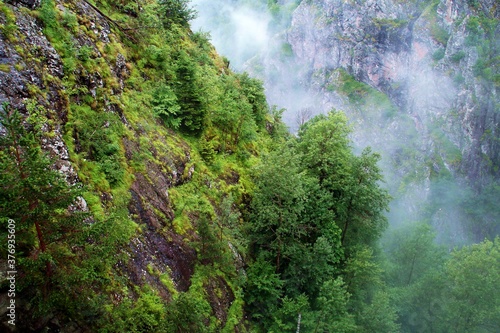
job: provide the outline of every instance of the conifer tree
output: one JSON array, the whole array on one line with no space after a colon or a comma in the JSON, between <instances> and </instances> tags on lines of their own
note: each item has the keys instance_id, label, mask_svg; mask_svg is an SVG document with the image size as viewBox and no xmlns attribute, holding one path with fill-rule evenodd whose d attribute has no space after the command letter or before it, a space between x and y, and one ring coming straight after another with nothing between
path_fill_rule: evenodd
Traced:
<instances>
[{"instance_id":1,"label":"conifer tree","mask_svg":"<svg viewBox=\"0 0 500 333\"><path fill-rule=\"evenodd\" d=\"M24 277L19 287L29 286L28 292L32 298L45 299L56 285L60 285L69 272L65 270L72 265L71 240L81 236L82 226L85 213L70 212L70 207L81 192L77 187L69 185L62 174L52 168L52 161L42 152L35 133L26 129L23 123L23 119L19 112L5 103L0 116L1 131L0 140L0 219L4 228L8 219L14 220L16 225L16 260Z\"/></svg>"},{"instance_id":2,"label":"conifer tree","mask_svg":"<svg viewBox=\"0 0 500 333\"><path fill-rule=\"evenodd\" d=\"M178 24L185 27L189 27L189 21L196 17L196 11L189 6L189 0L159 0L160 7L160 11L161 15L165 28L169 29L171 24Z\"/></svg>"},{"instance_id":3,"label":"conifer tree","mask_svg":"<svg viewBox=\"0 0 500 333\"><path fill-rule=\"evenodd\" d=\"M205 120L205 116L206 112L202 94L198 85L198 78L197 67L196 65L185 51L181 51L178 55L176 71L175 92L180 109L177 113L181 119L180 128L183 130L192 134L198 135L203 131L203 127Z\"/></svg>"}]
</instances>

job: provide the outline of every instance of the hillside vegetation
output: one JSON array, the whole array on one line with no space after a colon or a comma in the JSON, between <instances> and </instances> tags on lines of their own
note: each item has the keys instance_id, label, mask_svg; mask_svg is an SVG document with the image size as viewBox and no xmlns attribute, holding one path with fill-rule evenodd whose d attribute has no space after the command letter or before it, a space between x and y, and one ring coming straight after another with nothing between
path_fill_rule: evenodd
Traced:
<instances>
[{"instance_id":1,"label":"hillside vegetation","mask_svg":"<svg viewBox=\"0 0 500 333\"><path fill-rule=\"evenodd\" d=\"M396 332L412 326L415 316L409 302L424 302L416 285L429 283L440 292L435 295L455 302L435 310L441 324L430 329L444 333L452 322L457 332L489 331L499 323L499 300L493 297L499 281L499 240L489 241L447 255L433 245L431 232L393 244L393 255L385 259L376 245L387 225L385 215L391 198L383 186L378 154L368 148L354 155L349 136L351 129L343 112L335 110L305 122L296 136L290 135L281 120L282 110L268 106L261 81L230 70L228 60L219 56L211 45L209 34L191 31L189 21L195 14L186 0L86 1L0 1L0 124L0 207L2 272L15 271L15 298L11 295L12 278L4 274L0 283L2 330L21 332L286 332ZM424 269L429 260L443 262L444 270L437 272ZM7 304L15 300L15 326L9 321ZM402 281L394 267L404 267L408 273ZM480 270L488 277L481 280L471 273ZM475 298L469 296L468 287L473 288Z\"/></svg>"}]
</instances>

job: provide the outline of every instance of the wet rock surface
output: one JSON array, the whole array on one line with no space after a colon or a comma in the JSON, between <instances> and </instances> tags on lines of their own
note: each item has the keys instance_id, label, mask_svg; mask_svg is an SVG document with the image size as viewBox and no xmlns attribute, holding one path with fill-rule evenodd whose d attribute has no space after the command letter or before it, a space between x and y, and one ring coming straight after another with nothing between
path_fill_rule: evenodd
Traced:
<instances>
[{"instance_id":1,"label":"wet rock surface","mask_svg":"<svg viewBox=\"0 0 500 333\"><path fill-rule=\"evenodd\" d=\"M135 285L147 284L160 291L162 297L170 299L171 295L167 288L158 277L159 274L168 274L178 291L187 291L191 283L190 279L194 271L194 264L196 260L196 252L186 244L183 237L173 232L171 223L174 216L168 193L169 189L190 179L183 176L187 163L191 160L186 144L183 155L161 153L153 146L142 149L148 149L159 163L148 161L145 168L145 174L136 173L135 180L130 188L131 198L129 205L129 211L142 229L142 233L131 241L128 251L130 258L125 268L122 267L123 272L130 277L130 281ZM129 159L141 149L138 144L125 139L126 155ZM157 140L164 140L159 136Z\"/></svg>"},{"instance_id":2,"label":"wet rock surface","mask_svg":"<svg viewBox=\"0 0 500 333\"><path fill-rule=\"evenodd\" d=\"M70 37L77 55L83 48L91 59L99 59L110 68L108 73L79 66L71 73L66 72L62 59L42 31L42 23L19 7L35 8L40 5L38 0L9 1L13 6L8 8L15 14L16 31L11 35L0 34L0 103L7 102L27 118L32 112L33 107L49 121L42 126L42 132L47 134L41 141L43 150L54 159L54 167L64 174L69 184L76 184L79 180L64 137L71 102L79 106L84 97L90 100L105 99L101 112L116 113L125 126L132 128L119 103L110 101L110 96L123 93L130 70L126 56L120 53L108 65L97 44L108 44L117 40L109 19L84 0L70 3L56 2L56 10L63 15L76 16L78 24L85 25L86 34L80 30ZM195 171L194 166L188 164L190 160L189 146L179 139L174 151L162 149L168 146L164 138L157 134L154 139L161 143L161 147L141 147L136 140L122 139L126 157L130 162L141 149L150 151L155 161L145 161L145 172L137 172L129 190L131 200L128 205L130 215L140 229L123 251L128 255L128 262L120 261L115 268L130 280L128 284L140 286L147 284L157 290L163 299L170 300L172 291L159 279L162 275L171 280L176 291L188 291L196 260L196 251L189 246L184 237L175 233L171 225L174 215L168 193L169 189L189 181ZM74 75L75 88L88 93L79 95L74 92L68 92L62 83L67 75ZM113 205L113 193L103 192L99 194L102 206ZM81 197L72 209L89 211L88 203ZM6 24L8 18L0 12L0 24ZM137 137L151 134L138 129ZM77 139L74 143L76 153L79 149ZM109 82L117 82L110 86Z\"/></svg>"},{"instance_id":3,"label":"wet rock surface","mask_svg":"<svg viewBox=\"0 0 500 333\"><path fill-rule=\"evenodd\" d=\"M235 298L233 293L231 289L228 285L225 280L219 277L213 277L209 282L206 288L209 299L210 304L214 313L217 318L222 324L223 327L227 320L227 314L226 310L230 307Z\"/></svg>"}]
</instances>

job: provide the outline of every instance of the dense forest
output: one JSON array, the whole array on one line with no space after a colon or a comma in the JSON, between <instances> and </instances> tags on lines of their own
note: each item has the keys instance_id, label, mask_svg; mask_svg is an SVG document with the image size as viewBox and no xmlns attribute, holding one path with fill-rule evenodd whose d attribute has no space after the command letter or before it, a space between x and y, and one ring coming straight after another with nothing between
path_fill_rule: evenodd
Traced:
<instances>
[{"instance_id":1,"label":"dense forest","mask_svg":"<svg viewBox=\"0 0 500 333\"><path fill-rule=\"evenodd\" d=\"M233 72L228 59L219 55L210 42L210 33L191 31L190 22L196 15L188 0L109 1L105 0L0 1L0 240L2 332L440 332L497 332L500 325L500 238L493 234L477 244L450 249L436 243L434 227L424 221L386 233L391 197L384 181L376 146L355 150L351 139L352 127L343 111L334 109L303 122L293 135L282 120L285 110L268 104L262 82L245 73ZM279 13L278 2L269 1L269 9Z\"/></svg>"}]
</instances>

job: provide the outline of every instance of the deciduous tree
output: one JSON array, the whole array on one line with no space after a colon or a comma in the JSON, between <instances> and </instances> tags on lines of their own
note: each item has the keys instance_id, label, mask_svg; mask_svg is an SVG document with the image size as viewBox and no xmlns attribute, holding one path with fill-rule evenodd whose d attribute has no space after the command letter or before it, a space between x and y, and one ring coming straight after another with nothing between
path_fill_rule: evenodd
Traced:
<instances>
[{"instance_id":1,"label":"deciduous tree","mask_svg":"<svg viewBox=\"0 0 500 333\"><path fill-rule=\"evenodd\" d=\"M387 221L384 213L388 208L390 197L380 184L383 179L381 172L377 165L380 156L371 152L369 148L365 149L360 156L354 156L348 137L350 131L345 115L339 112L332 112L327 115L321 115L314 118L303 126L299 133L298 151L302 154L302 162L308 173L318 179L320 186L330 194L330 209L334 215L335 222L342 231L341 238L342 245L348 250L358 244L371 244L380 237L381 233L387 227Z\"/></svg>"}]
</instances>

